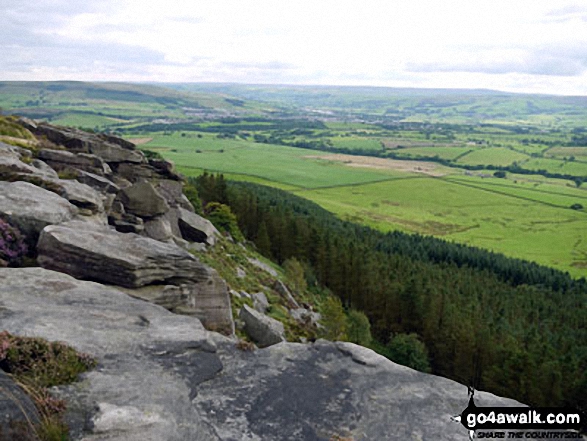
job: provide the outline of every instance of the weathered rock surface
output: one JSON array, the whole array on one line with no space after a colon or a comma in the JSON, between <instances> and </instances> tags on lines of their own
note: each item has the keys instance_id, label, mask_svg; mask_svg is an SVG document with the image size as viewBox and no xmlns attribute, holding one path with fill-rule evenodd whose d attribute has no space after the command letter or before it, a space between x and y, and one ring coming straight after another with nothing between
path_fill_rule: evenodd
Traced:
<instances>
[{"instance_id":1,"label":"weathered rock surface","mask_svg":"<svg viewBox=\"0 0 587 441\"><path fill-rule=\"evenodd\" d=\"M144 233L146 236L159 241L166 242L172 239L173 234L170 222L166 219L161 216L160 216L147 220L144 224Z\"/></svg>"},{"instance_id":2,"label":"weathered rock surface","mask_svg":"<svg viewBox=\"0 0 587 441\"><path fill-rule=\"evenodd\" d=\"M55 170L59 171L73 169L78 169L103 176L109 171L109 169L103 160L96 155L84 153L74 153L64 150L58 150L44 149L39 151L38 156L42 160Z\"/></svg>"},{"instance_id":3,"label":"weathered rock surface","mask_svg":"<svg viewBox=\"0 0 587 441\"><path fill-rule=\"evenodd\" d=\"M60 189L60 195L79 208L87 209L93 213L104 213L104 205L101 195L91 187L76 180L60 179L50 181Z\"/></svg>"},{"instance_id":4,"label":"weathered rock surface","mask_svg":"<svg viewBox=\"0 0 587 441\"><path fill-rule=\"evenodd\" d=\"M263 292L260 292L252 294L253 304L254 309L259 312L264 314L266 312L270 305L268 300L266 296Z\"/></svg>"},{"instance_id":5,"label":"weathered rock surface","mask_svg":"<svg viewBox=\"0 0 587 441\"><path fill-rule=\"evenodd\" d=\"M99 191L107 193L116 194L121 188L108 179L102 176L97 175L93 173L87 172L82 170L78 170L78 175L76 179L80 182L85 184Z\"/></svg>"},{"instance_id":6,"label":"weathered rock surface","mask_svg":"<svg viewBox=\"0 0 587 441\"><path fill-rule=\"evenodd\" d=\"M57 224L71 220L78 212L78 208L63 198L54 193L26 182L8 182L0 181L0 214L21 230L27 237L28 242L34 244L43 228L49 225Z\"/></svg>"},{"instance_id":7,"label":"weathered rock surface","mask_svg":"<svg viewBox=\"0 0 587 441\"><path fill-rule=\"evenodd\" d=\"M285 341L284 332L284 327L282 323L255 310L246 305L244 305L240 311L239 317L244 323L244 330L249 337L260 347L266 347Z\"/></svg>"},{"instance_id":8,"label":"weathered rock surface","mask_svg":"<svg viewBox=\"0 0 587 441\"><path fill-rule=\"evenodd\" d=\"M123 147L120 141L114 142L110 139L76 129L63 127L59 127L44 123L32 123L25 126L36 135L45 137L50 141L58 145L64 146L73 153L88 153L100 156L105 162L110 163L128 162L133 163L143 163L147 161L141 151L134 150L127 146Z\"/></svg>"},{"instance_id":9,"label":"weathered rock surface","mask_svg":"<svg viewBox=\"0 0 587 441\"><path fill-rule=\"evenodd\" d=\"M360 441L383 440L468 440L468 434L462 425L452 422L449 417L461 413L468 403L466 387L447 379L421 373L394 363L368 349L353 344L319 341L314 344L283 343L237 357L233 354L221 355L224 365L223 374L200 386L194 403L204 412L222 440L292 440L325 441L339 438ZM478 391L475 395L477 406L513 406L519 403Z\"/></svg>"},{"instance_id":10,"label":"weathered rock surface","mask_svg":"<svg viewBox=\"0 0 587 441\"><path fill-rule=\"evenodd\" d=\"M463 411L468 401L466 387L450 380L418 372L396 364L369 350L352 344L319 341L314 344L283 343L252 352L238 351L230 340L205 331L196 319L172 314L159 306L133 299L117 290L38 268L0 269L0 317L3 327L13 334L36 336L62 341L99 359L98 367L84 375L79 383L58 389L59 395L68 401L67 417L73 440L233 441L238 440L328 441L338 436L359 441L384 440L415 440L466 441L469 435L462 426L449 419ZM475 392L477 406L520 406L517 402L482 392Z\"/></svg>"},{"instance_id":11,"label":"weathered rock surface","mask_svg":"<svg viewBox=\"0 0 587 441\"><path fill-rule=\"evenodd\" d=\"M209 269L197 261L195 257L174 244L169 244L133 234L123 234L105 226L91 226L74 221L56 225L44 229L40 237L38 246L39 264L45 268L66 273L81 279L91 280L133 288L174 279L184 279L197 281L208 279Z\"/></svg>"},{"instance_id":12,"label":"weathered rock surface","mask_svg":"<svg viewBox=\"0 0 587 441\"><path fill-rule=\"evenodd\" d=\"M169 210L169 206L165 200L155 189L151 183L145 181L141 181L121 190L119 195L120 200L125 208L126 212L142 217L153 217L164 214Z\"/></svg>"}]
</instances>

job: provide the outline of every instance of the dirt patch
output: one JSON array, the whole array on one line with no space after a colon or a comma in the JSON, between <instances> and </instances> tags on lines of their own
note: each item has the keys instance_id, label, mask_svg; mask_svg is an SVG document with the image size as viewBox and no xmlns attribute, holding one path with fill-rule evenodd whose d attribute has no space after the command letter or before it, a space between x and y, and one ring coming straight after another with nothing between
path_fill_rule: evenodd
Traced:
<instances>
[{"instance_id":1,"label":"dirt patch","mask_svg":"<svg viewBox=\"0 0 587 441\"><path fill-rule=\"evenodd\" d=\"M136 138L128 139L128 141L135 144L136 145L140 145L145 144L153 140L153 138L151 137L146 137L144 138Z\"/></svg>"},{"instance_id":2,"label":"dirt patch","mask_svg":"<svg viewBox=\"0 0 587 441\"><path fill-rule=\"evenodd\" d=\"M407 172L420 173L436 177L448 174L442 170L439 165L432 162L388 159L384 158L338 154L327 154L325 155L315 155L305 156L305 158L319 159L337 162L353 167L360 167L378 169L398 170Z\"/></svg>"}]
</instances>

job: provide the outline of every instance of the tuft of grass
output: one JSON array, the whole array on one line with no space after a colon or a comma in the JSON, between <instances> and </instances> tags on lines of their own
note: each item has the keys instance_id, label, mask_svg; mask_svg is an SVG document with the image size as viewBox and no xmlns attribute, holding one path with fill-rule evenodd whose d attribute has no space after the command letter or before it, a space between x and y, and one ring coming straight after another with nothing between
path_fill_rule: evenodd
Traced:
<instances>
[{"instance_id":1,"label":"tuft of grass","mask_svg":"<svg viewBox=\"0 0 587 441\"><path fill-rule=\"evenodd\" d=\"M0 135L15 138L26 140L35 140L34 136L31 132L20 125L17 121L15 117L9 116L0 116Z\"/></svg>"}]
</instances>

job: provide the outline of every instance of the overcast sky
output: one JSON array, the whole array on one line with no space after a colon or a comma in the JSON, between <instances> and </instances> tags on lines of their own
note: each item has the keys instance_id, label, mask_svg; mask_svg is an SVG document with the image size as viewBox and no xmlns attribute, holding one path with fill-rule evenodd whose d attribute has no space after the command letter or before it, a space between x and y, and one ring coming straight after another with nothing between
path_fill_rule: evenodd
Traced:
<instances>
[{"instance_id":1,"label":"overcast sky","mask_svg":"<svg viewBox=\"0 0 587 441\"><path fill-rule=\"evenodd\" d=\"M521 92L587 95L587 0L221 0L0 0L0 80L71 80L304 84L363 85L415 87L484 88Z\"/></svg>"}]
</instances>

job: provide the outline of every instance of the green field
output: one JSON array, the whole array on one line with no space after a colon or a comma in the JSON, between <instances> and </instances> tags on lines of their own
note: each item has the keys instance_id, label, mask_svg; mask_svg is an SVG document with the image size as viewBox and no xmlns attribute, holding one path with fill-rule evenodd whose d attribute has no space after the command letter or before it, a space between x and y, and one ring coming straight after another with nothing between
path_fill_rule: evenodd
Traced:
<instances>
[{"instance_id":1,"label":"green field","mask_svg":"<svg viewBox=\"0 0 587 441\"><path fill-rule=\"evenodd\" d=\"M472 150L472 147L447 147L440 146L436 147L414 147L397 150L395 153L402 156L411 157L421 157L432 158L437 157L448 160L452 160Z\"/></svg>"},{"instance_id":2,"label":"green field","mask_svg":"<svg viewBox=\"0 0 587 441\"><path fill-rule=\"evenodd\" d=\"M490 164L500 166L507 166L511 164L529 159L529 156L506 148L495 147L493 148L481 148L463 156L457 161L459 164L474 165L483 165Z\"/></svg>"},{"instance_id":3,"label":"green field","mask_svg":"<svg viewBox=\"0 0 587 441\"><path fill-rule=\"evenodd\" d=\"M382 148L380 141L376 139L361 137L353 136L348 137L339 137L329 138L332 143L334 147L338 147L350 149L360 149L381 150Z\"/></svg>"},{"instance_id":4,"label":"green field","mask_svg":"<svg viewBox=\"0 0 587 441\"><path fill-rule=\"evenodd\" d=\"M340 163L316 158L318 151L267 144L261 144L240 140L223 140L206 136L200 140L185 140L175 137L168 137L170 141L167 147L161 147L166 143L159 137L141 147L160 152L164 156L173 161L184 170L192 168L199 170L204 169L214 172L229 173L249 176L301 188L313 188L374 182L391 179L397 176L397 172L382 170L373 170L347 167Z\"/></svg>"},{"instance_id":5,"label":"green field","mask_svg":"<svg viewBox=\"0 0 587 441\"><path fill-rule=\"evenodd\" d=\"M553 173L570 174L580 176L587 177L587 162L567 161L555 159L541 158L532 158L524 164L524 167L529 169L538 170L543 169Z\"/></svg>"},{"instance_id":6,"label":"green field","mask_svg":"<svg viewBox=\"0 0 587 441\"><path fill-rule=\"evenodd\" d=\"M454 170L452 175L435 177L392 170L350 167L340 163L312 158L317 152L309 150L255 143L243 140L222 140L206 134L191 139L186 136L154 134L153 140L142 147L158 151L177 164L180 171L187 175L199 175L205 170L225 173L229 178L256 182L284 189L311 200L343 218L365 224L384 231L396 229L430 235L495 251L514 257L526 259L567 271L577 277L587 275L587 210L571 210L570 205L579 204L587 208L587 190L573 186L567 181L539 177L510 175L509 179L487 178L465 175L463 171Z\"/></svg>"}]
</instances>

